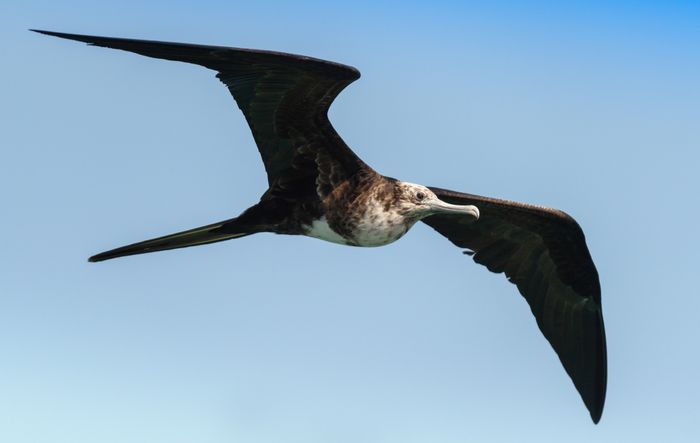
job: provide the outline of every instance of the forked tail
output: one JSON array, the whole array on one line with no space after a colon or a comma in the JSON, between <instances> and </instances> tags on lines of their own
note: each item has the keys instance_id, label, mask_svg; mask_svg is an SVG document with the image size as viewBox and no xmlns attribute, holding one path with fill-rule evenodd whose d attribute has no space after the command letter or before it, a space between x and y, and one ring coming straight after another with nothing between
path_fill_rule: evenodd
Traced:
<instances>
[{"instance_id":1,"label":"forked tail","mask_svg":"<svg viewBox=\"0 0 700 443\"><path fill-rule=\"evenodd\" d=\"M88 261L93 262L97 262L125 256L147 253L166 250L193 246L207 244L241 237L255 233L255 230L243 233L235 218L232 219L169 235L128 245L100 253L89 258Z\"/></svg>"}]
</instances>

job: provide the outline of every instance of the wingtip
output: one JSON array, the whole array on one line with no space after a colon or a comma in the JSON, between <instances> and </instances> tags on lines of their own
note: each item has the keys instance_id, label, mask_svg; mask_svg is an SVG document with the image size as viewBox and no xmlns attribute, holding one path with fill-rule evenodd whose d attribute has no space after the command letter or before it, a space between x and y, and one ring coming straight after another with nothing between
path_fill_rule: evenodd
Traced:
<instances>
[{"instance_id":1,"label":"wingtip","mask_svg":"<svg viewBox=\"0 0 700 443\"><path fill-rule=\"evenodd\" d=\"M604 405L604 398L596 404L590 405L586 404L589 410L590 416L594 424L598 424L602 416Z\"/></svg>"},{"instance_id":2,"label":"wingtip","mask_svg":"<svg viewBox=\"0 0 700 443\"><path fill-rule=\"evenodd\" d=\"M35 29L28 29L30 31L50 36L71 40L78 41L90 44L94 44L94 40L101 38L87 35L66 33L60 32L51 31Z\"/></svg>"},{"instance_id":3,"label":"wingtip","mask_svg":"<svg viewBox=\"0 0 700 443\"><path fill-rule=\"evenodd\" d=\"M47 35L57 36L57 34L61 34L55 32L44 30L30 28L29 31L38 33L42 34Z\"/></svg>"}]
</instances>

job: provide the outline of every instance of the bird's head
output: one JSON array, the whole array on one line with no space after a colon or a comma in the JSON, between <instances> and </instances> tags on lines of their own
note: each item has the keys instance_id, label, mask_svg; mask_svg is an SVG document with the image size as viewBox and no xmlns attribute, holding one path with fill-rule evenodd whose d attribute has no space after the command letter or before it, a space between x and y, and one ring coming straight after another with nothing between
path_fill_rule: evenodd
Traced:
<instances>
[{"instance_id":1,"label":"bird's head","mask_svg":"<svg viewBox=\"0 0 700 443\"><path fill-rule=\"evenodd\" d=\"M445 202L439 199L436 194L426 187L421 185L405 182L398 182L398 206L403 215L419 220L432 215L443 214L461 215L472 218L476 221L479 217L479 210L476 206L470 205L456 205Z\"/></svg>"}]
</instances>

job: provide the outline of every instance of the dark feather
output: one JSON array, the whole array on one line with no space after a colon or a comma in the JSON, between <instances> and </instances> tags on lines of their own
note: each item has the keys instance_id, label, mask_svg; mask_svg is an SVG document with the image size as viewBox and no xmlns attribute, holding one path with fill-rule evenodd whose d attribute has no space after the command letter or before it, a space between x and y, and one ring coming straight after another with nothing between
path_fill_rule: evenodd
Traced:
<instances>
[{"instance_id":1,"label":"dark feather","mask_svg":"<svg viewBox=\"0 0 700 443\"><path fill-rule=\"evenodd\" d=\"M187 247L208 244L245 236L255 232L246 232L239 229L230 229L235 225L236 219L232 219L173 234L135 243L117 248L94 255L88 259L91 262L97 262L120 257Z\"/></svg>"},{"instance_id":2,"label":"dark feather","mask_svg":"<svg viewBox=\"0 0 700 443\"><path fill-rule=\"evenodd\" d=\"M271 193L298 192L301 186L303 192L318 192L322 198L336 185L359 170L370 168L350 150L328 121L327 112L335 97L348 85L360 77L359 71L352 67L309 57L278 52L225 47L81 35L35 30L44 34L84 42L92 45L124 50L151 57L197 64L218 71L217 76L228 88L248 122L265 166Z\"/></svg>"},{"instance_id":3,"label":"dark feather","mask_svg":"<svg viewBox=\"0 0 700 443\"><path fill-rule=\"evenodd\" d=\"M582 230L573 218L560 211L529 205L450 191L437 188L430 188L440 199L454 204L478 206L481 215L479 220L473 222L451 215L435 215L422 220L460 247L474 252L474 260L494 272L504 272L510 281L515 284L530 306L539 327L556 352L587 407L594 422L598 423L604 406L607 380L606 346L598 275L588 250Z\"/></svg>"},{"instance_id":4,"label":"dark feather","mask_svg":"<svg viewBox=\"0 0 700 443\"><path fill-rule=\"evenodd\" d=\"M331 103L342 90L361 75L352 67L308 57L269 51L68 34L45 31L36 31L44 34L132 52L151 57L197 64L217 71L217 77L226 85L248 122L267 172L269 187L259 202L235 219L118 248L92 257L91 261L215 242L259 232L275 232L285 234L306 234L305 226L324 216L333 230L353 244L353 210L363 212L364 202L374 194L387 195L385 210L394 202L394 180L380 176L355 155L334 130L327 115ZM451 203L477 205L482 217L476 222L456 216L435 215L423 220L493 272L503 272L528 302L540 329L553 347L582 397L594 421L599 421L604 404L606 385L606 352L598 276L579 226L571 217L559 211L433 188L439 198Z\"/></svg>"}]
</instances>

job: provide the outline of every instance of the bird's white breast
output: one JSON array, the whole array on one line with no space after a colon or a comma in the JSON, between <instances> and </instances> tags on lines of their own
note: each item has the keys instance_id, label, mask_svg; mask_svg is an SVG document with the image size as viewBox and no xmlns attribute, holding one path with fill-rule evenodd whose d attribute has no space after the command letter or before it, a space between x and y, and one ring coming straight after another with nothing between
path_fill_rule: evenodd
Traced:
<instances>
[{"instance_id":1,"label":"bird's white breast","mask_svg":"<svg viewBox=\"0 0 700 443\"><path fill-rule=\"evenodd\" d=\"M404 217L400 215L394 210L385 211L383 205L378 204L374 205L368 205L367 209L359 219L353 231L353 239L357 245L366 247L381 246L394 242L403 236L410 227L406 225Z\"/></svg>"},{"instance_id":2,"label":"bird's white breast","mask_svg":"<svg viewBox=\"0 0 700 443\"><path fill-rule=\"evenodd\" d=\"M386 211L382 203L371 200L364 211L360 214L355 214L351 223L348 223L350 238L346 239L331 228L325 216L313 221L310 225L306 226L306 235L312 237L340 244L367 247L382 246L394 242L404 235L413 223L407 224L405 218L394 210Z\"/></svg>"},{"instance_id":3,"label":"bird's white breast","mask_svg":"<svg viewBox=\"0 0 700 443\"><path fill-rule=\"evenodd\" d=\"M332 229L329 225L325 216L321 218L313 221L311 225L307 227L306 235L312 237L324 240L335 243L344 244L349 244L346 240Z\"/></svg>"}]
</instances>

